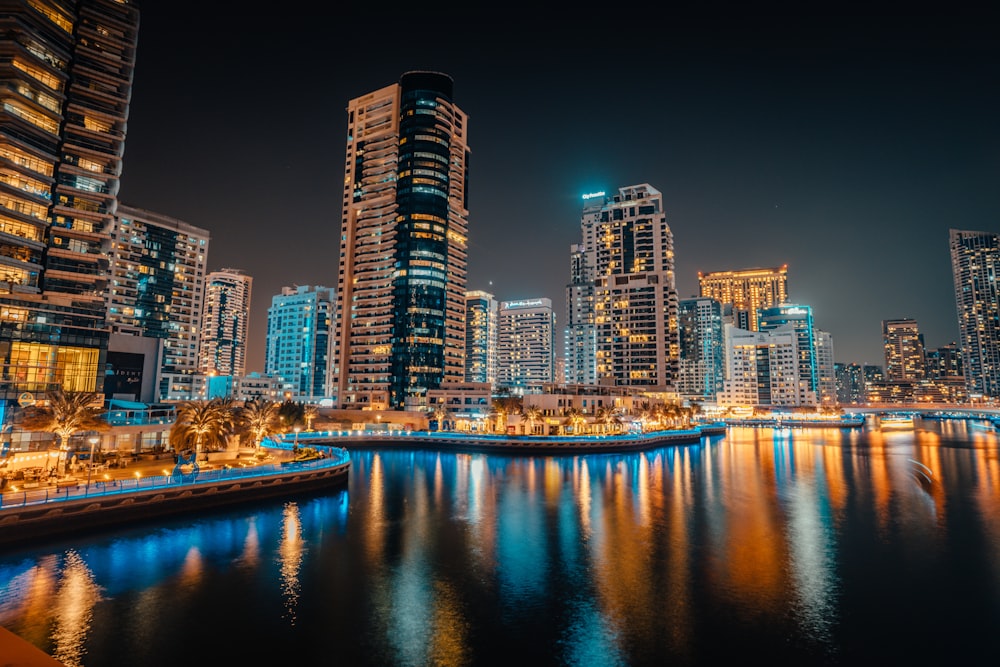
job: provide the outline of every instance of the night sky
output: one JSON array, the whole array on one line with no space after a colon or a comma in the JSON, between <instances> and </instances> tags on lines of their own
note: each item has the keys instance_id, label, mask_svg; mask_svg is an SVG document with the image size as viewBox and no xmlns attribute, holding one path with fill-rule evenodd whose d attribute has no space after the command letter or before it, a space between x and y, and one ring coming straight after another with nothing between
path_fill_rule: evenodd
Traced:
<instances>
[{"instance_id":1,"label":"night sky","mask_svg":"<svg viewBox=\"0 0 1000 667\"><path fill-rule=\"evenodd\" d=\"M433 21L425 15L343 10L335 3L298 3L282 11L216 14L215 2L143 2L120 200L210 230L209 270L240 267L254 276L248 371L263 371L267 308L284 285L336 285L348 100L396 82L406 70L433 69L453 76L455 103L469 114L470 176L469 289L488 289L500 299L552 298L561 338L570 244L580 241L581 194L646 182L661 191L675 246L677 285L681 299L697 295L697 272L787 265L791 302L812 305L816 326L833 334L836 361L882 364L880 320L913 317L931 349L959 339L947 241L949 228L1000 231L1000 52L997 22L981 16L873 15L769 15L715 16L651 14L630 3L617 10L538 18L524 9L486 17L450 16Z\"/></svg>"}]
</instances>

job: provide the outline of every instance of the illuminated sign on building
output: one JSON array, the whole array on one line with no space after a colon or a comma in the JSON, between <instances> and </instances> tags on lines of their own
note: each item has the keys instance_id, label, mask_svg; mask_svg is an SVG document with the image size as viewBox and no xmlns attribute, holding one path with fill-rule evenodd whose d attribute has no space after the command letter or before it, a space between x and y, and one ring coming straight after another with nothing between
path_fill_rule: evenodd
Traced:
<instances>
[{"instance_id":1,"label":"illuminated sign on building","mask_svg":"<svg viewBox=\"0 0 1000 667\"><path fill-rule=\"evenodd\" d=\"M582 198L585 200L598 197L603 197L605 194L604 190L600 192L588 193L583 195Z\"/></svg>"},{"instance_id":2,"label":"illuminated sign on building","mask_svg":"<svg viewBox=\"0 0 1000 667\"><path fill-rule=\"evenodd\" d=\"M532 300L521 300L517 301L503 302L502 307L506 309L517 308L521 308L541 306L543 305L542 299L534 299Z\"/></svg>"}]
</instances>

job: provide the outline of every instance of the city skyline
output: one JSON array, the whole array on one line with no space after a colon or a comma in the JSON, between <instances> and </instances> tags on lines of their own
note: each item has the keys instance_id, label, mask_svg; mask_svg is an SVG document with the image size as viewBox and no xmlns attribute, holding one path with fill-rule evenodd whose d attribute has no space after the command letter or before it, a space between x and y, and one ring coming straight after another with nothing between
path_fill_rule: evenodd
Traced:
<instances>
[{"instance_id":1,"label":"city skyline","mask_svg":"<svg viewBox=\"0 0 1000 667\"><path fill-rule=\"evenodd\" d=\"M293 17L219 16L181 4L143 7L120 200L211 231L208 269L242 268L254 278L247 371L263 371L267 305L287 285L335 286L346 108L349 99L394 82L409 69L439 70L455 79L455 103L469 114L469 290L487 290L499 299L552 298L561 340L572 243L578 242L584 194L646 182L664 193L664 206L675 242L678 297L697 295L697 273L788 265L789 300L811 306L818 327L831 333L837 362L882 364L881 321L913 317L931 349L958 340L958 329L948 248L948 229L990 230L997 213L998 94L992 85L1000 58L982 23L916 16L823 17L749 16L725 24L681 15L646 39L622 37L594 17L536 23L532 34L514 17L499 17L491 25L502 41L475 25L447 26L428 33L426 48L392 49L401 30L427 30L425 18L401 15L380 25L378 47L364 44L364 15L347 13L330 26ZM177 35L198 48L176 48Z\"/></svg>"}]
</instances>

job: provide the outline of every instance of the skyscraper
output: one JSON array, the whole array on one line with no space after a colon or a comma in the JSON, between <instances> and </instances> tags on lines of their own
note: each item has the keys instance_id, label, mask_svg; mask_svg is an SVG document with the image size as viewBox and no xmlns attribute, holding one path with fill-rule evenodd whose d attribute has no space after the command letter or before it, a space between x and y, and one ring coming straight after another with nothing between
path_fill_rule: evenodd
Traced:
<instances>
[{"instance_id":1,"label":"skyscraper","mask_svg":"<svg viewBox=\"0 0 1000 667\"><path fill-rule=\"evenodd\" d=\"M731 315L730 322L738 328L754 331L759 329L758 318L760 309L782 305L788 301L787 276L787 265L773 268L755 268L732 271L721 271L698 274L699 282L700 296L713 298L721 302Z\"/></svg>"},{"instance_id":2,"label":"skyscraper","mask_svg":"<svg viewBox=\"0 0 1000 667\"><path fill-rule=\"evenodd\" d=\"M404 73L398 82L349 101L338 282L333 371L340 405L346 408L426 408L426 391L445 382L461 382L464 376L466 271L468 223L467 116L453 101L453 80L446 73L415 71Z\"/></svg>"},{"instance_id":3,"label":"skyscraper","mask_svg":"<svg viewBox=\"0 0 1000 667\"><path fill-rule=\"evenodd\" d=\"M714 401L723 385L725 356L724 352L722 306L717 300L709 298L696 298L679 300L679 376L678 389L682 397L703 401Z\"/></svg>"},{"instance_id":4,"label":"skyscraper","mask_svg":"<svg viewBox=\"0 0 1000 667\"><path fill-rule=\"evenodd\" d=\"M584 204L581 219L581 229L582 243L572 244L570 248L570 280L566 287L566 326L564 332L564 378L566 384L597 385L597 338L595 322L595 291L596 245L594 237L601 212L607 201L604 191L583 195Z\"/></svg>"},{"instance_id":5,"label":"skyscraper","mask_svg":"<svg viewBox=\"0 0 1000 667\"><path fill-rule=\"evenodd\" d=\"M817 336L810 305L786 304L759 310L758 324L760 331L770 331L789 326L795 333L797 340L796 352L798 367L799 397L800 405L815 405L820 401L819 377L816 340Z\"/></svg>"},{"instance_id":6,"label":"skyscraper","mask_svg":"<svg viewBox=\"0 0 1000 667\"><path fill-rule=\"evenodd\" d=\"M514 393L523 393L528 386L554 382L555 373L555 333L556 319L550 298L538 298L504 302L500 304L498 323L497 384L514 389Z\"/></svg>"},{"instance_id":7,"label":"skyscraper","mask_svg":"<svg viewBox=\"0 0 1000 667\"><path fill-rule=\"evenodd\" d=\"M678 301L674 274L673 237L664 212L662 193L647 184L620 187L615 195L601 199L599 207L587 206L584 217L584 245L592 238L594 257L594 318L596 338L596 370L598 384L643 388L649 391L676 391L679 353L678 328Z\"/></svg>"},{"instance_id":8,"label":"skyscraper","mask_svg":"<svg viewBox=\"0 0 1000 667\"><path fill-rule=\"evenodd\" d=\"M164 339L161 369L164 373L192 373L198 370L198 348L204 292L204 285L210 236L208 231L164 215L120 204L111 229L111 243L109 252L111 283L107 293L108 317L112 332Z\"/></svg>"},{"instance_id":9,"label":"skyscraper","mask_svg":"<svg viewBox=\"0 0 1000 667\"><path fill-rule=\"evenodd\" d=\"M995 278L1000 274L1000 238L996 233L950 229L950 247L963 368L969 397L997 398L1000 394L1000 298Z\"/></svg>"},{"instance_id":10,"label":"skyscraper","mask_svg":"<svg viewBox=\"0 0 1000 667\"><path fill-rule=\"evenodd\" d=\"M925 378L924 342L916 320L909 318L882 320L882 337L885 363L884 367L885 379L889 381L913 381Z\"/></svg>"},{"instance_id":11,"label":"skyscraper","mask_svg":"<svg viewBox=\"0 0 1000 667\"><path fill-rule=\"evenodd\" d=\"M316 403L331 396L329 381L330 364L328 358L332 325L332 313L335 297L332 289L320 286L283 287L280 294L273 296L268 312L265 363L265 374L280 377L282 391L290 400Z\"/></svg>"},{"instance_id":12,"label":"skyscraper","mask_svg":"<svg viewBox=\"0 0 1000 667\"><path fill-rule=\"evenodd\" d=\"M101 391L109 334L106 320L107 254L112 220L116 210L137 44L139 11L129 0L80 0L70 3L49 0L9 1L0 2L0 245L0 390L1 408L23 392L39 393L52 389Z\"/></svg>"},{"instance_id":13,"label":"skyscraper","mask_svg":"<svg viewBox=\"0 0 1000 667\"><path fill-rule=\"evenodd\" d=\"M498 315L499 305L493 295L485 291L478 290L466 292L466 327L465 374L464 378L466 382L485 383L495 384L497 375Z\"/></svg>"},{"instance_id":14,"label":"skyscraper","mask_svg":"<svg viewBox=\"0 0 1000 667\"><path fill-rule=\"evenodd\" d=\"M205 297L199 346L199 370L205 375L241 376L245 375L245 366L248 325L253 279L244 270L226 268L208 274L205 283Z\"/></svg>"}]
</instances>

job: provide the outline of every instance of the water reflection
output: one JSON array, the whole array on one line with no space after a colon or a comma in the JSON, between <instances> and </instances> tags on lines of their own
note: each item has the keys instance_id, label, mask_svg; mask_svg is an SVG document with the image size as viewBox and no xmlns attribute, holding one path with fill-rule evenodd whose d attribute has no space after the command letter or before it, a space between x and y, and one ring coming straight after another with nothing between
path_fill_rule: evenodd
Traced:
<instances>
[{"instance_id":1,"label":"water reflection","mask_svg":"<svg viewBox=\"0 0 1000 667\"><path fill-rule=\"evenodd\" d=\"M97 667L130 661L149 667L175 665L187 655L163 637L201 634L208 615L213 634L267 632L268 643L235 642L216 653L198 653L197 664L263 664L293 641L299 662L328 663L332 641L345 665L451 665L533 663L569 665L712 664L763 654L772 662L810 664L925 661L999 648L991 630L1000 620L1000 467L996 432L942 423L907 431L882 432L853 429L736 429L698 444L625 455L537 457L383 450L354 452L348 490L335 494L227 512L94 539L70 552L42 550L0 562L0 623L47 650ZM948 639L947 643L913 646L912 637Z\"/></svg>"},{"instance_id":2,"label":"water reflection","mask_svg":"<svg viewBox=\"0 0 1000 667\"><path fill-rule=\"evenodd\" d=\"M300 584L299 579L299 573L304 551L304 542L302 536L302 529L298 505L293 502L289 502L284 505L281 533L282 537L279 549L280 575L282 584L281 588L285 601L285 616L293 626L295 622L295 608L298 601Z\"/></svg>"},{"instance_id":3,"label":"water reflection","mask_svg":"<svg viewBox=\"0 0 1000 667\"><path fill-rule=\"evenodd\" d=\"M53 656L67 667L81 667L86 652L85 641L91 626L95 606L101 599L100 587L96 583L93 575L77 552L71 550L66 556L52 611L54 623L51 638L54 647Z\"/></svg>"}]
</instances>

